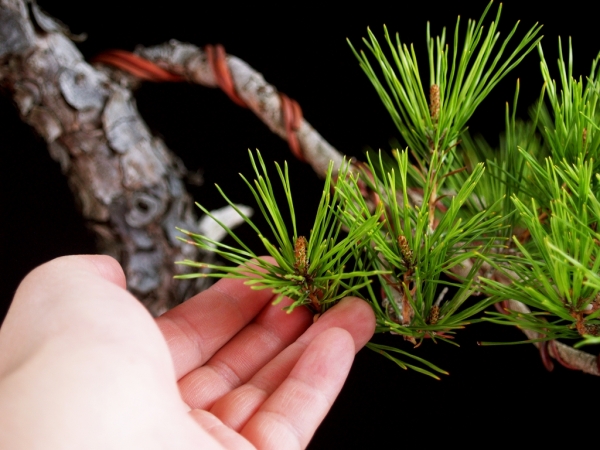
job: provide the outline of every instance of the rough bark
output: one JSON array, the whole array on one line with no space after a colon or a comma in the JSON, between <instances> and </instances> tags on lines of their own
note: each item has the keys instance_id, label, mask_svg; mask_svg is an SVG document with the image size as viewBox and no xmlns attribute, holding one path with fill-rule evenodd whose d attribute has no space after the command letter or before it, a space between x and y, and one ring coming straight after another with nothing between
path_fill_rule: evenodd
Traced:
<instances>
[{"instance_id":1,"label":"rough bark","mask_svg":"<svg viewBox=\"0 0 600 450\"><path fill-rule=\"evenodd\" d=\"M173 276L186 270L183 266L175 266L173 262L185 258L196 259L200 256L196 248L178 241L175 226L197 230L197 220L193 212L193 205L182 180L185 170L180 160L167 148L162 140L152 136L137 110L130 86L123 77L118 81L88 64L64 32L64 28L32 4L17 0L0 0L0 83L11 95L23 120L34 128L47 143L51 156L59 163L79 204L83 215L97 235L99 251L114 256L123 264L127 276L128 288L156 315L181 301L198 288L193 281L173 281Z\"/></svg>"}]
</instances>

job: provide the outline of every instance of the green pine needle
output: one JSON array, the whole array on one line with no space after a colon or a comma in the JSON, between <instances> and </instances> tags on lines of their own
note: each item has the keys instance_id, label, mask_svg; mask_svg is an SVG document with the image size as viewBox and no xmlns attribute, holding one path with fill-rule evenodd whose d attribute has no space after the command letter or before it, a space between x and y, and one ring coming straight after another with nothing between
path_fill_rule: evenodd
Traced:
<instances>
[{"instance_id":1,"label":"green pine needle","mask_svg":"<svg viewBox=\"0 0 600 450\"><path fill-rule=\"evenodd\" d=\"M376 317L376 332L397 334L407 342L397 348L370 343L366 346L402 366L436 378L446 372L415 354L417 346L429 339L453 344L454 333L469 324L483 320L537 332L540 337L533 342L555 339L578 340L577 346L600 343L600 166L599 55L585 80L573 76L573 53L570 40L566 62L559 39L558 83L552 78L540 44L540 26L536 24L517 40L518 22L502 41L498 29L502 5L491 23L483 27L492 4L488 4L479 21L469 20L463 31L459 19L448 44L445 29L434 39L426 29L429 83L423 83L416 50L385 30L383 46L370 30L364 42L371 56L351 48L391 116L408 148L387 155L370 151L358 174L346 161L335 175L330 164L310 236L298 235L295 208L287 165L276 167L278 182L275 187L259 152L250 155L255 177L251 180L242 176L269 228L262 231L217 187L224 199L258 235L270 260L259 256L230 229L199 204L199 209L217 221L235 242L233 246L184 230L181 240L215 254L233 265L200 263L188 260L177 262L199 270L178 278L213 277L244 279L253 289L273 289L278 303L285 296L293 300L287 311L303 305L320 314L350 294L370 302ZM537 46L545 85L527 123L516 118L520 86L517 80L513 104L505 109L505 129L498 150L492 149L482 137L472 137L467 131L468 121L493 88ZM494 303L511 299L524 303L532 310L529 314L514 311L481 313ZM274 195L281 184L286 205L278 205Z\"/></svg>"}]
</instances>

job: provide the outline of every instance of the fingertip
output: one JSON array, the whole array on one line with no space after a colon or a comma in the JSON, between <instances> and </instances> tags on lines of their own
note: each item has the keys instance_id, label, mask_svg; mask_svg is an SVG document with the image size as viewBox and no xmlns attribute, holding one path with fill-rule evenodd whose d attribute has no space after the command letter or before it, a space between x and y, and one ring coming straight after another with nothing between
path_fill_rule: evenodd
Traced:
<instances>
[{"instance_id":1,"label":"fingertip","mask_svg":"<svg viewBox=\"0 0 600 450\"><path fill-rule=\"evenodd\" d=\"M366 301L356 297L346 297L336 305L325 313L320 320L323 320L328 315L336 315L336 322L338 322L340 327L346 329L354 339L355 351L358 352L372 337L375 331L376 324L375 315L372 308Z\"/></svg>"},{"instance_id":2,"label":"fingertip","mask_svg":"<svg viewBox=\"0 0 600 450\"><path fill-rule=\"evenodd\" d=\"M340 327L333 327L325 330L312 340L290 373L290 378L300 379L304 383L315 389L328 391L327 395L332 401L339 392L350 370L356 352L354 338L348 330Z\"/></svg>"},{"instance_id":3,"label":"fingertip","mask_svg":"<svg viewBox=\"0 0 600 450\"><path fill-rule=\"evenodd\" d=\"M260 407L241 430L241 434L258 448L305 448L330 409L339 393L347 377L354 359L354 336L346 328L331 326L320 331L311 341L298 359L288 376Z\"/></svg>"},{"instance_id":4,"label":"fingertip","mask_svg":"<svg viewBox=\"0 0 600 450\"><path fill-rule=\"evenodd\" d=\"M340 301L336 307L341 308L348 308L352 310L357 319L366 324L366 325L370 325L374 333L376 322L375 315L373 309L370 304L366 301L357 297L346 297Z\"/></svg>"},{"instance_id":5,"label":"fingertip","mask_svg":"<svg viewBox=\"0 0 600 450\"><path fill-rule=\"evenodd\" d=\"M354 358L353 353L356 353L355 341L354 336L349 331L344 328L338 327L333 327L325 330L316 337L309 345L307 349L312 347L323 348L324 353L331 352L333 348L335 354L346 354L352 356L349 358L344 358L348 361L346 373L349 371L351 363ZM343 373L346 367L341 367ZM328 356L331 358L332 354Z\"/></svg>"}]
</instances>

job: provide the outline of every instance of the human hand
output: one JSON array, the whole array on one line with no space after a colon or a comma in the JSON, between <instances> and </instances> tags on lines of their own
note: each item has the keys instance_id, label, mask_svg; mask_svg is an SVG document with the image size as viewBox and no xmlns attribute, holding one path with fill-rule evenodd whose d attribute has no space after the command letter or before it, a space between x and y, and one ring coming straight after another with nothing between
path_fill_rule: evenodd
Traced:
<instances>
[{"instance_id":1,"label":"human hand","mask_svg":"<svg viewBox=\"0 0 600 450\"><path fill-rule=\"evenodd\" d=\"M117 261L105 256L71 256L56 259L35 269L21 282L0 333L0 448L75 448L205 449L305 448L337 396L349 371L355 353L372 337L375 321L369 304L357 299L347 298L321 316L314 325L309 311L300 307L290 314L270 305L274 296L265 290L253 291L239 281L223 280L155 320L125 288L125 277Z\"/></svg>"}]
</instances>

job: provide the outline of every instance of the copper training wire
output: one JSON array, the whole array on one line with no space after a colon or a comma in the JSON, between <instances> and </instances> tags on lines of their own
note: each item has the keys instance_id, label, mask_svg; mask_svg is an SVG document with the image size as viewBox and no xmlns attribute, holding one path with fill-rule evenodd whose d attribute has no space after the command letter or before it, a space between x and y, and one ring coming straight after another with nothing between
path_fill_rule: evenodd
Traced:
<instances>
[{"instance_id":1,"label":"copper training wire","mask_svg":"<svg viewBox=\"0 0 600 450\"><path fill-rule=\"evenodd\" d=\"M142 80L157 82L178 82L186 80L182 76L165 70L154 63L130 52L119 50L107 50L96 56L92 61L113 66ZM220 44L204 46L209 64L213 72L217 84L233 102L242 107L247 107L247 105L237 92L227 62L224 47ZM296 133L301 126L303 118L302 111L298 103L284 94L280 92L281 109L283 123L290 148L295 157L301 161L306 162Z\"/></svg>"},{"instance_id":2,"label":"copper training wire","mask_svg":"<svg viewBox=\"0 0 600 450\"><path fill-rule=\"evenodd\" d=\"M505 301L502 301L494 303L494 306L497 311L502 314L507 315L509 314L508 310L508 302L504 300Z\"/></svg>"},{"instance_id":3,"label":"copper training wire","mask_svg":"<svg viewBox=\"0 0 600 450\"><path fill-rule=\"evenodd\" d=\"M113 66L143 80L158 82L180 82L186 80L181 76L170 72L147 60L127 51L119 50L109 50L103 52L92 59L92 62L97 62Z\"/></svg>"},{"instance_id":4,"label":"copper training wire","mask_svg":"<svg viewBox=\"0 0 600 450\"><path fill-rule=\"evenodd\" d=\"M567 369L574 370L578 370L578 368L571 365L566 361L562 357L558 350L558 346L556 344L556 340L549 341L540 342L539 349L542 361L545 367L548 371L552 371L554 367L550 354L549 349L551 350L557 362ZM495 308L502 314L509 314L507 309L508 305L508 301L502 301L494 304ZM600 365L600 354L598 360Z\"/></svg>"},{"instance_id":5,"label":"copper training wire","mask_svg":"<svg viewBox=\"0 0 600 450\"><path fill-rule=\"evenodd\" d=\"M555 340L551 340L553 341L550 341L549 345L554 355L554 358L564 367L571 370L577 370L579 369L571 365L563 359L558 350L558 348Z\"/></svg>"},{"instance_id":6,"label":"copper training wire","mask_svg":"<svg viewBox=\"0 0 600 450\"><path fill-rule=\"evenodd\" d=\"M247 105L237 92L227 62L225 49L221 44L205 46L208 62L212 70L218 85L234 103L243 107L247 107ZM302 123L302 111L298 103L284 94L280 92L281 108L283 121L289 146L292 152L297 159L304 162L305 160L296 132L300 127Z\"/></svg>"},{"instance_id":7,"label":"copper training wire","mask_svg":"<svg viewBox=\"0 0 600 450\"><path fill-rule=\"evenodd\" d=\"M208 44L204 49L207 55L208 62L214 74L217 84L227 95L233 102L242 107L247 107L246 103L241 99L236 90L226 59L226 54L224 48L220 43L215 46Z\"/></svg>"},{"instance_id":8,"label":"copper training wire","mask_svg":"<svg viewBox=\"0 0 600 450\"><path fill-rule=\"evenodd\" d=\"M302 123L302 111L298 103L294 100L289 98L286 94L280 93L281 107L283 121L289 146L291 151L298 160L305 162L305 159L296 133L299 129Z\"/></svg>"},{"instance_id":9,"label":"copper training wire","mask_svg":"<svg viewBox=\"0 0 600 450\"><path fill-rule=\"evenodd\" d=\"M554 367L554 365L551 357L550 356L548 349L549 344L548 341L541 341L539 347L540 355L544 366L549 372L553 371Z\"/></svg>"}]
</instances>

